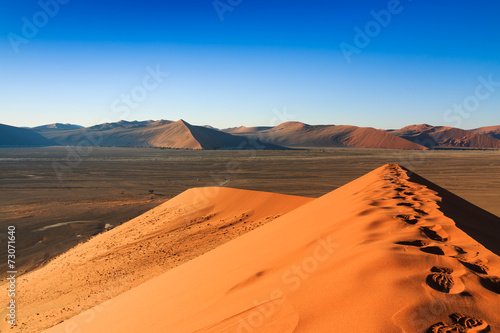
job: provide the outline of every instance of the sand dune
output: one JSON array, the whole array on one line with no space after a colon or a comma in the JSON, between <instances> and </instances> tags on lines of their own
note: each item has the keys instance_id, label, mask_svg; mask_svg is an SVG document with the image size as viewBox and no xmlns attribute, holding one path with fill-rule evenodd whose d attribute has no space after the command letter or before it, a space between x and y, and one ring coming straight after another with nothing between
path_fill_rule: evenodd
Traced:
<instances>
[{"instance_id":1,"label":"sand dune","mask_svg":"<svg viewBox=\"0 0 500 333\"><path fill-rule=\"evenodd\" d=\"M47 333L66 332L70 329L86 332L378 332L493 332L500 330L500 257L479 243L486 232L498 239L499 218L482 214L478 208L464 201L453 202L456 198L433 184L397 165L386 165L332 192L299 207L264 226L246 234L50 329ZM447 212L454 204L461 206L462 225L466 222L484 231L474 239L459 229ZM107 245L112 245L126 235L125 225L122 234L115 235ZM146 213L141 223L146 227L154 228ZM68 264L78 262L78 246ZM184 205L186 200L180 195L174 203ZM100 271L104 261L94 264ZM261 208L275 205L271 200ZM192 201L192 192L186 195Z\"/></svg>"},{"instance_id":2,"label":"sand dune","mask_svg":"<svg viewBox=\"0 0 500 333\"><path fill-rule=\"evenodd\" d=\"M51 140L30 129L21 128L0 124L0 146L52 146L58 144Z\"/></svg>"},{"instance_id":3,"label":"sand dune","mask_svg":"<svg viewBox=\"0 0 500 333\"><path fill-rule=\"evenodd\" d=\"M314 148L335 147L381 148L392 149L425 149L424 147L414 143L390 134L382 130L343 125L309 125L299 122L287 122L271 128L237 128L231 131L233 134L256 138L264 142L287 147Z\"/></svg>"},{"instance_id":4,"label":"sand dune","mask_svg":"<svg viewBox=\"0 0 500 333\"><path fill-rule=\"evenodd\" d=\"M423 125L411 125L398 130L381 130L373 128L344 125L310 125L300 122L286 122L274 127L247 127L243 126L219 130L208 125L202 126L194 126L182 120L176 121L164 120L150 121L122 121L97 125L84 129L77 125L55 123L37 127L32 129L44 137L43 140L38 140L42 146L54 144L75 146L82 145L121 147L153 147L187 149L224 149L247 148L260 149L308 148L347 147L386 149L422 149L438 147L479 148L500 148L500 126L485 127L472 130L464 130L450 127ZM4 130L0 129L0 136L5 137Z\"/></svg>"},{"instance_id":5,"label":"sand dune","mask_svg":"<svg viewBox=\"0 0 500 333\"><path fill-rule=\"evenodd\" d=\"M203 127L214 130L220 130L218 128L208 125L204 125L201 127Z\"/></svg>"},{"instance_id":6,"label":"sand dune","mask_svg":"<svg viewBox=\"0 0 500 333\"><path fill-rule=\"evenodd\" d=\"M36 131L51 130L69 130L85 128L82 126L73 124L65 123L52 123L54 124L50 124L39 126L32 128L32 129Z\"/></svg>"},{"instance_id":7,"label":"sand dune","mask_svg":"<svg viewBox=\"0 0 500 333\"><path fill-rule=\"evenodd\" d=\"M433 126L425 124L419 125L411 125L398 130L390 130L389 133L425 146L430 148L437 147L449 147L472 148L500 148L500 141L492 136L485 135L477 130L465 130L451 127L441 126Z\"/></svg>"},{"instance_id":8,"label":"sand dune","mask_svg":"<svg viewBox=\"0 0 500 333\"><path fill-rule=\"evenodd\" d=\"M123 121L98 125L87 128L63 131L43 130L38 131L48 138L62 145L69 145L90 144L101 146L134 147L160 147L186 149L206 149L237 148L246 149L252 147L252 142L243 137L239 137L202 126L194 126L182 120L176 122L167 120L162 120L158 121L135 121L131 122ZM261 148L279 148L264 145L257 143Z\"/></svg>"},{"instance_id":9,"label":"sand dune","mask_svg":"<svg viewBox=\"0 0 500 333\"><path fill-rule=\"evenodd\" d=\"M214 187L190 189L165 203L130 221L109 231L101 234L61 255L43 267L19 278L18 283L23 292L18 295L20 331L25 332L38 332L93 306L97 305L161 274L222 244L238 236L261 226L314 199L263 192ZM6 322L1 322L0 327L1 332L5 328Z\"/></svg>"},{"instance_id":10,"label":"sand dune","mask_svg":"<svg viewBox=\"0 0 500 333\"><path fill-rule=\"evenodd\" d=\"M225 129L222 129L223 132L234 134L255 134L261 131L268 130L272 128L273 127L268 126L252 127L240 126L238 127L229 128Z\"/></svg>"},{"instance_id":11,"label":"sand dune","mask_svg":"<svg viewBox=\"0 0 500 333\"><path fill-rule=\"evenodd\" d=\"M477 133L489 136L500 140L500 125L498 126L491 126L483 127L471 130Z\"/></svg>"}]
</instances>

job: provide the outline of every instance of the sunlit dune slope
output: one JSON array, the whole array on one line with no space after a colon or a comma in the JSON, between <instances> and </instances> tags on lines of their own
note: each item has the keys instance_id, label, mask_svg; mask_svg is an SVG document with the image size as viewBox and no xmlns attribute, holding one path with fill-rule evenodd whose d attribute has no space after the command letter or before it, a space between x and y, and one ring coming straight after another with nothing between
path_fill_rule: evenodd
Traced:
<instances>
[{"instance_id":1,"label":"sunlit dune slope","mask_svg":"<svg viewBox=\"0 0 500 333\"><path fill-rule=\"evenodd\" d=\"M499 286L500 258L457 227L454 221L444 214L440 207L445 199L449 208L454 197L449 195L444 199L415 175L410 178L405 169L395 165L386 165L322 197L300 207L266 225L221 246L205 254L46 331L48 333L65 332L70 326L85 332L395 332L494 332L500 330L500 291ZM492 234L498 234L499 219L494 216L477 215L476 207L464 200L460 205L465 218L470 219Z\"/></svg>"},{"instance_id":2,"label":"sunlit dune slope","mask_svg":"<svg viewBox=\"0 0 500 333\"><path fill-rule=\"evenodd\" d=\"M216 187L190 189L163 204L116 228L99 235L56 258L43 267L19 278L18 283L19 292L16 300L20 305L18 311L18 329L22 332L38 332L78 313L124 292L253 229L257 228L294 209L315 199L271 193ZM6 329L7 322L2 322L0 329Z\"/></svg>"}]
</instances>

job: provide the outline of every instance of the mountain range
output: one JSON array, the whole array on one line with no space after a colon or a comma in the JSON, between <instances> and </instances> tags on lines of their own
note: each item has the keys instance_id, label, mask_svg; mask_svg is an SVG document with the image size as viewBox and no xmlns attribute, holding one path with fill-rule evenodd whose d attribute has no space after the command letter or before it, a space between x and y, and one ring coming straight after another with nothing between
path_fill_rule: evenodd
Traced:
<instances>
[{"instance_id":1,"label":"mountain range","mask_svg":"<svg viewBox=\"0 0 500 333\"><path fill-rule=\"evenodd\" d=\"M0 124L0 146L51 146L60 145L67 146L88 145L114 147L150 147L184 149L272 149L341 147L391 149L411 149L420 150L432 148L465 148L496 149L500 148L500 126L490 126L470 130L441 126L433 126L425 124L408 126L400 129L385 130L368 127L360 127L345 125L310 125L300 122L286 122L276 126L250 127L243 126L218 130L210 125L200 126L192 125L181 119L177 121L164 120L152 121L122 121L86 127L77 125L56 123L32 128L21 128Z\"/></svg>"},{"instance_id":2,"label":"mountain range","mask_svg":"<svg viewBox=\"0 0 500 333\"><path fill-rule=\"evenodd\" d=\"M176 121L161 120L157 121L121 121L114 123L107 123L85 128L55 131L51 129L41 128L33 129L59 145L78 145L90 143L97 146L128 147L153 147L187 149L228 149L245 148L252 143L246 137L234 136L224 132L201 126L194 126L182 120ZM270 144L263 144L259 142L253 143L264 149L273 149L280 148Z\"/></svg>"}]
</instances>

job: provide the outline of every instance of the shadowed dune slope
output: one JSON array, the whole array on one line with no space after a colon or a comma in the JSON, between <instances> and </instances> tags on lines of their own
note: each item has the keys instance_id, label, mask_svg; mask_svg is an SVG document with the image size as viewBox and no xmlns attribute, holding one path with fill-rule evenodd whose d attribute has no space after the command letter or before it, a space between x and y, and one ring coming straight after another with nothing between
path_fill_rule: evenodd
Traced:
<instances>
[{"instance_id":1,"label":"shadowed dune slope","mask_svg":"<svg viewBox=\"0 0 500 333\"><path fill-rule=\"evenodd\" d=\"M237 148L240 149L282 149L284 148L273 144L260 142L260 140L254 140L244 137L232 135L221 131L208 129L204 127L190 125L184 122L185 125L189 130L195 140L200 143L201 149Z\"/></svg>"},{"instance_id":2,"label":"shadowed dune slope","mask_svg":"<svg viewBox=\"0 0 500 333\"><path fill-rule=\"evenodd\" d=\"M49 327L120 294L249 231L259 227L292 210L315 199L271 193L216 187L190 189L138 217L82 243L51 261L45 266L18 278L19 293L16 300L20 304L18 312L20 332L39 332L43 329ZM8 326L3 320L0 325L1 332Z\"/></svg>"},{"instance_id":3,"label":"shadowed dune slope","mask_svg":"<svg viewBox=\"0 0 500 333\"><path fill-rule=\"evenodd\" d=\"M411 125L398 130L390 130L389 133L425 146L430 148L437 147L475 148L500 148L500 140L496 139L495 137L482 134L478 131L470 130L465 130L451 127L439 126L433 126L425 124L419 125Z\"/></svg>"},{"instance_id":4,"label":"shadowed dune slope","mask_svg":"<svg viewBox=\"0 0 500 333\"><path fill-rule=\"evenodd\" d=\"M478 207L443 188L425 179L420 176L405 169L410 176L410 180L424 185L428 188L436 192L441 199L438 204L441 211L448 217L453 219L458 228L465 232L491 251L500 256L500 217L490 213Z\"/></svg>"},{"instance_id":5,"label":"shadowed dune slope","mask_svg":"<svg viewBox=\"0 0 500 333\"><path fill-rule=\"evenodd\" d=\"M121 121L116 123L108 123L82 129L62 130L57 131L44 129L38 131L48 138L62 145L76 145L89 144L97 146L136 147L154 147L188 149L209 149L232 148L239 148L243 149L252 148L252 143L244 137L236 136L216 130L201 126L195 126L181 120L175 122L166 120L134 122ZM260 148L281 148L269 145Z\"/></svg>"},{"instance_id":6,"label":"shadowed dune slope","mask_svg":"<svg viewBox=\"0 0 500 333\"><path fill-rule=\"evenodd\" d=\"M30 129L21 128L0 124L0 146L52 146L57 145L57 143Z\"/></svg>"},{"instance_id":7,"label":"shadowed dune slope","mask_svg":"<svg viewBox=\"0 0 500 333\"><path fill-rule=\"evenodd\" d=\"M238 126L240 127L235 127L223 129L221 131L228 133L235 134L255 134L261 131L268 130L272 128L272 126L260 126L254 127Z\"/></svg>"},{"instance_id":8,"label":"shadowed dune slope","mask_svg":"<svg viewBox=\"0 0 500 333\"><path fill-rule=\"evenodd\" d=\"M334 191L295 209L270 223L238 238L46 331L50 333L65 332L68 327L75 327L85 332L317 332L477 332L496 331L500 329L500 292L499 288L500 258L458 228L454 221L440 210L439 203L454 197L444 199L414 176L413 181L404 169L396 165L386 165ZM468 217L493 234L498 231L497 226L486 223L472 212Z\"/></svg>"}]
</instances>

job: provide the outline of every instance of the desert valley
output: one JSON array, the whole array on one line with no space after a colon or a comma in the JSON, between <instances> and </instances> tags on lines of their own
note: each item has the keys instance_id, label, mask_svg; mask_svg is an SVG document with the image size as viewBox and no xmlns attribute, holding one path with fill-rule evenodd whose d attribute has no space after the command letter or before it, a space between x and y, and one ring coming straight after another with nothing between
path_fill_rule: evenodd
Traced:
<instances>
[{"instance_id":1,"label":"desert valley","mask_svg":"<svg viewBox=\"0 0 500 333\"><path fill-rule=\"evenodd\" d=\"M500 1L414 1L410 0L306 1L223 0L183 1L38 0L34 1L3 1L0 13L0 92L0 333L500 333Z\"/></svg>"},{"instance_id":2,"label":"desert valley","mask_svg":"<svg viewBox=\"0 0 500 333\"><path fill-rule=\"evenodd\" d=\"M17 286L24 292L19 294L18 325L13 329L5 320L0 330L26 332L138 332L359 332L363 331L392 332L483 332L500 330L500 264L499 232L500 154L491 130L482 134L458 129L412 126L394 133L343 126L311 126L296 122L269 128L233 128L222 132L181 122L101 125L101 133L55 125L30 131L52 141L45 147L13 146L1 149L2 226L17 225L19 253ZM131 133L139 133L132 138L146 147L103 147L80 144L90 138L100 138L103 146L114 144ZM222 142L246 145L245 149L208 149ZM164 143L190 145L190 149L159 149ZM418 145L430 138L438 147ZM174 124L174 133L159 128ZM376 143L377 148L365 148L367 142ZM8 287L7 275L2 275L2 282Z\"/></svg>"}]
</instances>

